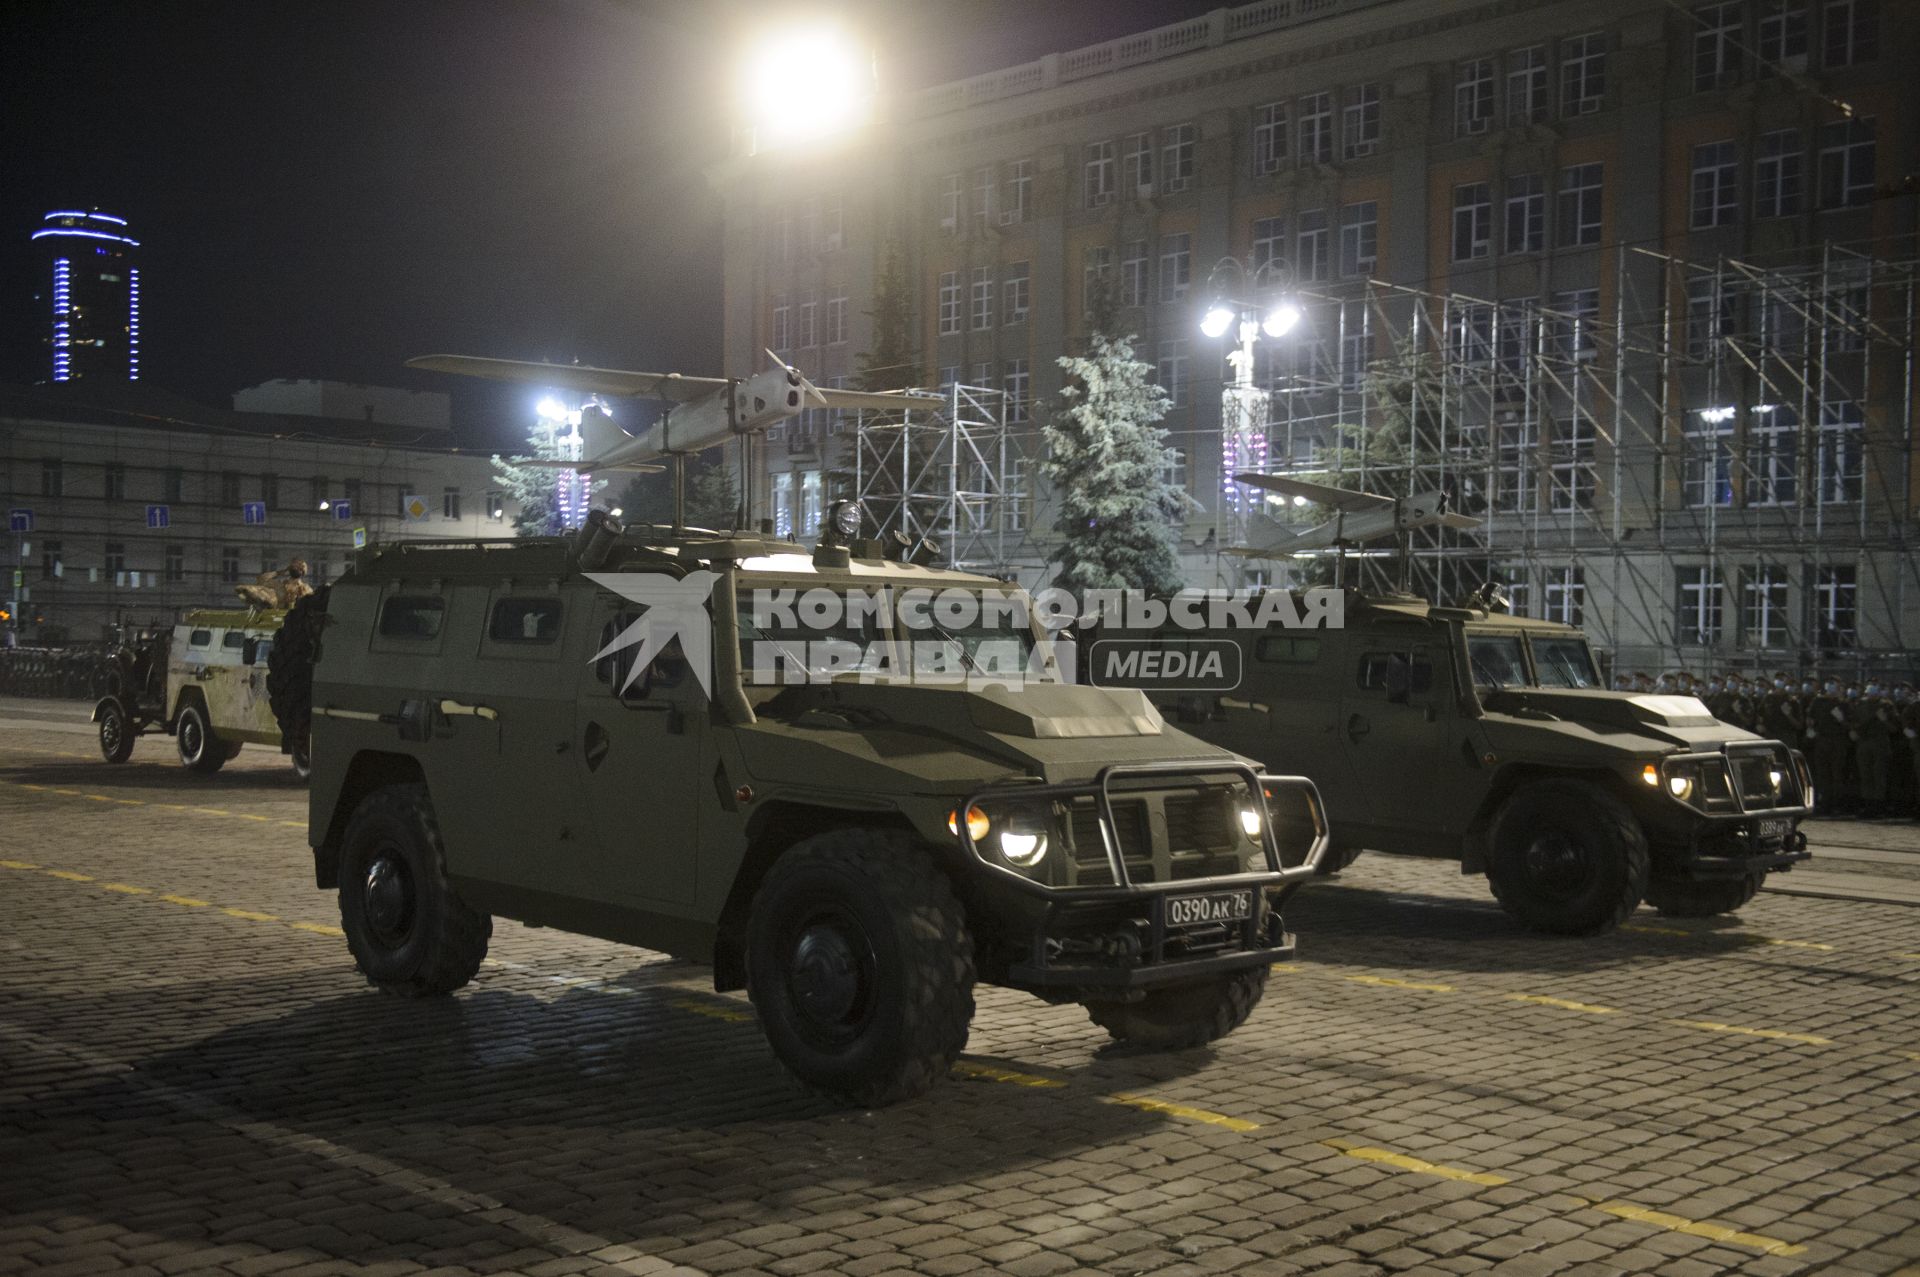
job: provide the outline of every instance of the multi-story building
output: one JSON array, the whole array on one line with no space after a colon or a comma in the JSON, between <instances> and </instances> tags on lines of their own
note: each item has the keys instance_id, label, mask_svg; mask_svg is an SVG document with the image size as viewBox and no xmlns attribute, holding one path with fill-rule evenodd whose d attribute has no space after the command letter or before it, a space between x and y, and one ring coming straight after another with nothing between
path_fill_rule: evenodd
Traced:
<instances>
[{"instance_id":1,"label":"multi-story building","mask_svg":"<svg viewBox=\"0 0 1920 1277\"><path fill-rule=\"evenodd\" d=\"M48 213L31 237L37 249L38 293L47 307L47 379L55 382L140 379L140 273L134 259L140 243L131 236L125 219L98 211L61 210Z\"/></svg>"},{"instance_id":2,"label":"multi-story building","mask_svg":"<svg viewBox=\"0 0 1920 1277\"><path fill-rule=\"evenodd\" d=\"M1050 518L1031 422L1061 384L1056 361L1086 339L1089 293L1110 289L1123 329L1171 395L1172 474L1195 499L1180 540L1192 585L1242 583L1241 561L1216 553L1255 516L1230 467L1255 459L1303 471L1338 464L1344 482L1385 490L1441 485L1486 522L1477 532L1421 540L1411 574L1417 587L1448 596L1496 575L1521 610L1582 622L1628 666L1900 660L1920 645L1920 572L1914 551L1914 271L1920 106L1903 73L1920 48L1920 7L1863 0L1496 0L1265 0L891 99L876 126L831 152L754 154L749 134L714 176L726 199L725 338L729 367L747 369L765 346L831 382L877 345L868 314L889 252L905 265L922 379L999 389L1014 446L986 513L1019 534L1011 563L1030 582L1045 576ZM1292 334L1257 345L1255 379L1270 394L1259 440L1222 435L1223 344L1197 327L1213 279L1227 292L1291 290L1307 316ZM827 420L763 449L757 512L807 533L808 492L834 481L831 433L855 425Z\"/></svg>"},{"instance_id":3,"label":"multi-story building","mask_svg":"<svg viewBox=\"0 0 1920 1277\"><path fill-rule=\"evenodd\" d=\"M10 529L0 552L8 567L0 592L29 641L45 632L92 640L108 625L168 622L180 609L231 602L235 585L304 558L316 583L331 580L344 569L357 541L510 536L513 514L484 453L457 451L443 396L413 396L438 403L438 429L432 402L414 402L406 424L359 412L359 403L382 404L407 393L360 386L350 417L318 416L284 404L279 412L229 411L186 401L150 385L122 383L66 388L0 387L0 490ZM271 382L235 399L270 397L283 386Z\"/></svg>"}]
</instances>

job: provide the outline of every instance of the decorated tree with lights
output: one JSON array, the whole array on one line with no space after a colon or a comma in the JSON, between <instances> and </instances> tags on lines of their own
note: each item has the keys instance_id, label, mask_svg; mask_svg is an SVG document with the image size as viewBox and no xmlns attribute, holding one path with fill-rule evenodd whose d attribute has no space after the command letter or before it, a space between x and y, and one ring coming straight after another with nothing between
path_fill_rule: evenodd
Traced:
<instances>
[{"instance_id":1,"label":"decorated tree with lights","mask_svg":"<svg viewBox=\"0 0 1920 1277\"><path fill-rule=\"evenodd\" d=\"M1063 356L1057 361L1067 377L1043 429L1050 454L1042 469L1058 499L1056 530L1062 534L1058 583L1080 596L1092 589L1130 588L1168 594L1183 585L1177 562L1174 526L1184 503L1182 494L1166 478L1174 458L1161 423L1170 404L1166 390L1151 381L1152 368L1135 357L1131 339L1094 332L1084 356Z\"/></svg>"},{"instance_id":2,"label":"decorated tree with lights","mask_svg":"<svg viewBox=\"0 0 1920 1277\"><path fill-rule=\"evenodd\" d=\"M496 454L491 459L495 475L510 502L519 507L512 522L520 536L550 536L563 534L580 523L594 495L606 487L604 480L591 480L554 467L519 465ZM578 459L577 413L571 423L555 419L543 412L541 420L529 431L526 457L531 460L569 461Z\"/></svg>"}]
</instances>

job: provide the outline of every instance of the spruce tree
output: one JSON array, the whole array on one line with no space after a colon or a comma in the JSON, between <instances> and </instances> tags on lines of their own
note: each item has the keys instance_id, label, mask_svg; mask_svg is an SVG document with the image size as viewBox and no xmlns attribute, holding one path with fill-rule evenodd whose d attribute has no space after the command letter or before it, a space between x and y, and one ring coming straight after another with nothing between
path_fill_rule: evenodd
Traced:
<instances>
[{"instance_id":1,"label":"spruce tree","mask_svg":"<svg viewBox=\"0 0 1920 1277\"><path fill-rule=\"evenodd\" d=\"M545 536L560 535L568 531L559 506L559 478L565 472L551 467L516 465L496 454L491 459L497 480L511 502L519 506L512 522L521 536ZM529 431L526 457L542 460L565 460L565 448L553 427L543 423ZM593 480L582 495L582 506L591 504L594 495L606 487L605 480Z\"/></svg>"}]
</instances>

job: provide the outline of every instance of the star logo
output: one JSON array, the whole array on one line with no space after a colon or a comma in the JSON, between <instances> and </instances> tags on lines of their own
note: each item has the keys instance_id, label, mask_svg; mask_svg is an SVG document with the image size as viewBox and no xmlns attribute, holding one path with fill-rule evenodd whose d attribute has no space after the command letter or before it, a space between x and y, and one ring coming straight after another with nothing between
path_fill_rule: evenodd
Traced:
<instances>
[{"instance_id":1,"label":"star logo","mask_svg":"<svg viewBox=\"0 0 1920 1277\"><path fill-rule=\"evenodd\" d=\"M669 643L677 637L689 666L702 691L711 697L711 619L706 606L720 574L698 569L679 579L662 573L586 573L588 579L643 608L642 615L590 659L593 663L629 647L638 646L621 691L629 689Z\"/></svg>"}]
</instances>

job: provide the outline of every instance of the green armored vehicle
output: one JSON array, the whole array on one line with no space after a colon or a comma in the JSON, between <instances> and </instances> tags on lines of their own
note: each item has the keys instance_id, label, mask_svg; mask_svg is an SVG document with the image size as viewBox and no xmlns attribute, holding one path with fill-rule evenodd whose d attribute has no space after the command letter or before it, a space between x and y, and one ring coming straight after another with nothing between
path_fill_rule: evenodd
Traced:
<instances>
[{"instance_id":1,"label":"green armored vehicle","mask_svg":"<svg viewBox=\"0 0 1920 1277\"><path fill-rule=\"evenodd\" d=\"M1799 824L1812 808L1811 776L1800 752L1719 721L1695 698L1602 691L1587 638L1574 627L1511 616L1483 606L1440 607L1411 596L1369 597L1347 590L1340 628L1164 630L1152 641L1187 653L1228 644L1218 667L1233 687L1157 686L1152 697L1187 731L1282 771L1309 775L1322 793L1335 840L1324 865L1344 867L1364 848L1458 859L1465 873L1485 873L1504 910L1529 929L1589 935L1621 924L1644 899L1670 915L1700 916L1736 910L1753 896L1767 873L1809 858ZM1089 676L1103 685L1144 684L1102 671L1128 640L1105 630L1121 647L1091 646Z\"/></svg>"},{"instance_id":2,"label":"green armored vehicle","mask_svg":"<svg viewBox=\"0 0 1920 1277\"><path fill-rule=\"evenodd\" d=\"M287 730L300 740L310 712L313 777L309 826L318 886L336 890L353 960L374 986L407 996L451 992L478 971L496 915L711 962L717 990L747 989L777 1056L803 1080L845 1101L876 1105L920 1093L946 1073L966 1041L976 978L1079 1004L1116 1038L1166 1048L1207 1042L1242 1023L1293 942L1278 913L1282 900L1313 873L1328 840L1315 789L1167 726L1144 694L1059 683L1048 643L1031 618L922 609L913 631L901 617L928 594L960 602L1010 589L993 579L925 566L929 554L852 539L858 523L837 507L816 551L767 536L627 531L598 510L574 539L404 544L365 551L349 575L295 610L275 657L307 664L311 691ZM1011 682L988 670L995 652L1042 677Z\"/></svg>"}]
</instances>

